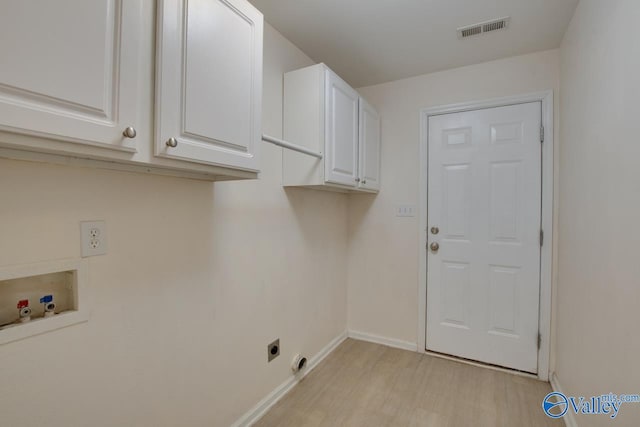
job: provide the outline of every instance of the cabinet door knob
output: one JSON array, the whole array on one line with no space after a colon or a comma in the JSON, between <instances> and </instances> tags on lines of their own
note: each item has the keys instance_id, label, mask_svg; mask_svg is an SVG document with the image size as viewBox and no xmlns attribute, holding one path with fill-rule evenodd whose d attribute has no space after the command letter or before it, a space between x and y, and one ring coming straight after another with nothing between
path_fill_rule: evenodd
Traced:
<instances>
[{"instance_id":1,"label":"cabinet door knob","mask_svg":"<svg viewBox=\"0 0 640 427\"><path fill-rule=\"evenodd\" d=\"M437 252L439 249L439 244L436 242L434 242L430 244L430 248L433 252Z\"/></svg>"},{"instance_id":2,"label":"cabinet door knob","mask_svg":"<svg viewBox=\"0 0 640 427\"><path fill-rule=\"evenodd\" d=\"M355 178L356 183L357 182L360 182L360 178Z\"/></svg>"},{"instance_id":3,"label":"cabinet door knob","mask_svg":"<svg viewBox=\"0 0 640 427\"><path fill-rule=\"evenodd\" d=\"M361 182L364 184L366 184L366 179Z\"/></svg>"},{"instance_id":4,"label":"cabinet door knob","mask_svg":"<svg viewBox=\"0 0 640 427\"><path fill-rule=\"evenodd\" d=\"M123 131L123 135L128 138L135 138L137 134L136 129L130 126Z\"/></svg>"},{"instance_id":5,"label":"cabinet door knob","mask_svg":"<svg viewBox=\"0 0 640 427\"><path fill-rule=\"evenodd\" d=\"M175 148L178 144L178 142L176 138L172 137L166 141L166 145L170 147Z\"/></svg>"}]
</instances>

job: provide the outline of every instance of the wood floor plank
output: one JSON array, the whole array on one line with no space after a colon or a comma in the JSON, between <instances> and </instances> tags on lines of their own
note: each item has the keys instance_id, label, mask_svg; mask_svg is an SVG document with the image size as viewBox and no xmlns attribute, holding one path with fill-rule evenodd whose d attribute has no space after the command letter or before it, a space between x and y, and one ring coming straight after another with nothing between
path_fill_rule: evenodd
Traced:
<instances>
[{"instance_id":1,"label":"wood floor plank","mask_svg":"<svg viewBox=\"0 0 640 427\"><path fill-rule=\"evenodd\" d=\"M544 396L551 391L549 384L533 379L426 355L355 340L349 339L342 344L254 425L261 427L332 427L336 426L355 427L460 427L563 426L563 421L550 419L542 412L541 403Z\"/></svg>"}]
</instances>

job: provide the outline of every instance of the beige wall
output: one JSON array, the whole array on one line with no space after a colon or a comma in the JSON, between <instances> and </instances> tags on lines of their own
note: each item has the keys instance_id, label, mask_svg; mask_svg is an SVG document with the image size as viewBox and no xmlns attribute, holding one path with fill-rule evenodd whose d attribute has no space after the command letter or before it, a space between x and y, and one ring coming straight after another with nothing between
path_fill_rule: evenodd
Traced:
<instances>
[{"instance_id":1,"label":"beige wall","mask_svg":"<svg viewBox=\"0 0 640 427\"><path fill-rule=\"evenodd\" d=\"M108 223L109 255L90 258L90 290L94 308L90 322L0 347L0 425L7 426L227 426L290 376L290 361L296 351L312 356L346 328L347 196L316 191L284 190L281 185L281 148L263 144L263 172L259 181L208 183L190 180L14 161L0 160L0 266L80 256L79 220L104 219ZM265 29L264 132L281 137L281 73L311 64L311 60L267 25ZM267 365L265 345L278 336L281 340L282 355Z\"/></svg>"},{"instance_id":2,"label":"beige wall","mask_svg":"<svg viewBox=\"0 0 640 427\"><path fill-rule=\"evenodd\" d=\"M93 308L90 322L0 347L0 380L1 424L23 427L47 424L49 419L66 426L227 426L289 377L289 361L296 351L312 356L346 328L410 343L418 342L418 241L418 218L397 218L394 213L395 204L418 204L419 109L426 107L554 89L557 119L561 113L561 139L556 137L556 180L557 252L557 374L568 394L637 393L640 375L634 364L640 345L634 325L640 323L637 249L640 239L640 189L637 178L640 83L640 45L623 31L640 18L640 3L634 0L599 1L581 0L560 51L554 50L489 62L359 89L382 115L382 188L379 195L346 195L281 187L281 149L263 144L263 172L258 181L216 183L5 160L0 158L0 266L80 256L78 221L89 219L107 220L110 254L90 259L90 290ZM313 62L267 24L265 31L263 132L281 136L282 73ZM624 407L615 425L639 425L640 407ZM266 343L279 336L283 355L271 364L266 363ZM599 425L600 418L582 417L579 425ZM559 108L560 72L562 80L562 102Z\"/></svg>"},{"instance_id":3,"label":"beige wall","mask_svg":"<svg viewBox=\"0 0 640 427\"><path fill-rule=\"evenodd\" d=\"M551 50L416 77L358 89L379 111L382 118L382 187L379 196L352 195L349 202L349 252L348 323L350 329L410 343L418 343L418 298L427 298L418 292L418 278L419 266L418 249L420 232L418 218L395 218L394 208L396 204L412 204L418 206L420 117L419 112L421 108L528 93L552 89L557 96L559 88L559 51Z\"/></svg>"},{"instance_id":4,"label":"beige wall","mask_svg":"<svg viewBox=\"0 0 640 427\"><path fill-rule=\"evenodd\" d=\"M599 1L581 0L561 46L561 141L558 305L557 376L566 393L579 396L589 396L607 393L640 393L640 371L638 367L640 311L640 267L638 247L640 243L640 180L638 176L638 161L640 154L640 43L634 30L640 18L640 3L636 0ZM622 407L614 425L619 426L640 426L640 404L629 404ZM603 426L610 421L595 416L582 416L577 419L580 426Z\"/></svg>"}]
</instances>

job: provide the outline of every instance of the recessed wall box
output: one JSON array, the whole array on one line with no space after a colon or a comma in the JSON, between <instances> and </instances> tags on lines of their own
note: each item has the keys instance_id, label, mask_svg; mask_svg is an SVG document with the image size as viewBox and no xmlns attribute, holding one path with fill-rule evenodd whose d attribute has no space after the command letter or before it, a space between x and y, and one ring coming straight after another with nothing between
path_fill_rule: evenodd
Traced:
<instances>
[{"instance_id":1,"label":"recessed wall box","mask_svg":"<svg viewBox=\"0 0 640 427\"><path fill-rule=\"evenodd\" d=\"M87 260L65 260L34 264L0 267L0 345L87 321L88 315L86 292L87 272ZM30 318L26 321L21 310L30 309Z\"/></svg>"}]
</instances>

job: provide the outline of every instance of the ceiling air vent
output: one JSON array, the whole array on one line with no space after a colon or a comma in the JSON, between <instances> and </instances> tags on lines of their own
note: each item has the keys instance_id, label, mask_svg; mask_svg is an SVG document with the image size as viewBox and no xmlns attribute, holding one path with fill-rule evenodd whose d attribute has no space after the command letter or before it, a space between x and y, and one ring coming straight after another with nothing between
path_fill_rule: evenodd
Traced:
<instances>
[{"instance_id":1,"label":"ceiling air vent","mask_svg":"<svg viewBox=\"0 0 640 427\"><path fill-rule=\"evenodd\" d=\"M508 28L510 17L504 17L502 18L496 19L471 25L463 27L457 28L458 38L461 39L489 32Z\"/></svg>"}]
</instances>

